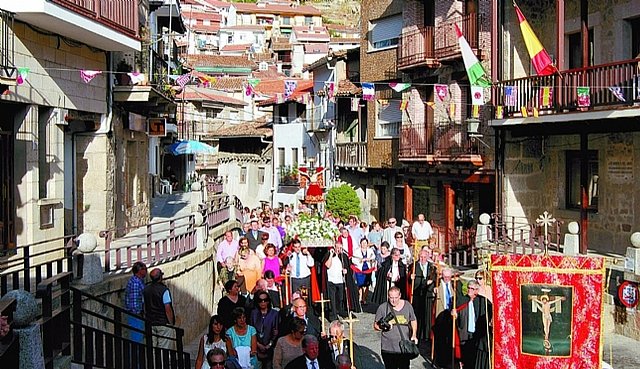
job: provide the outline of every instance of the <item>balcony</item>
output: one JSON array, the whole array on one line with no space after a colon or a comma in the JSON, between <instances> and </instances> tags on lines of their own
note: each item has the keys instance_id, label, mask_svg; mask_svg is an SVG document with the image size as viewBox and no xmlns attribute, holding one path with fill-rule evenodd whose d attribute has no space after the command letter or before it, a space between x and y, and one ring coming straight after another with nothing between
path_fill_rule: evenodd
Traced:
<instances>
[{"instance_id":1,"label":"balcony","mask_svg":"<svg viewBox=\"0 0 640 369\"><path fill-rule=\"evenodd\" d=\"M483 165L483 159L479 153L479 142L468 135L467 125L446 121L437 124L433 123L433 113L427 112L427 123L419 124L402 124L399 154L399 160L405 162L418 161L433 164L442 162L459 163L469 163L478 166Z\"/></svg>"},{"instance_id":2,"label":"balcony","mask_svg":"<svg viewBox=\"0 0 640 369\"><path fill-rule=\"evenodd\" d=\"M281 186L299 187L298 173L298 169L297 164L293 166L282 166L278 168L278 185Z\"/></svg>"},{"instance_id":3,"label":"balcony","mask_svg":"<svg viewBox=\"0 0 640 369\"><path fill-rule=\"evenodd\" d=\"M15 14L16 19L55 33L80 41L88 45L108 51L129 51L140 50L140 42L138 38L138 13L137 2L133 1L68 0L32 0L28 1L7 1L3 2L4 9Z\"/></svg>"},{"instance_id":4,"label":"balcony","mask_svg":"<svg viewBox=\"0 0 640 369\"><path fill-rule=\"evenodd\" d=\"M534 108L538 109L540 122L544 121L543 116L575 112L581 113L608 110L618 110L625 107L630 107L640 102L640 72L638 68L640 58L607 64L562 71L558 74L550 76L533 76L499 82L493 90L493 100L495 105L503 106L503 119L522 117L522 107L526 107L527 111L531 112ZM583 107L578 106L577 89L583 87L590 87L589 91L590 105ZM541 106L541 87L553 87L548 106ZM508 104L514 106L507 106L504 86L513 86L516 90L516 95ZM620 94L618 98L609 87L619 87Z\"/></svg>"},{"instance_id":5,"label":"balcony","mask_svg":"<svg viewBox=\"0 0 640 369\"><path fill-rule=\"evenodd\" d=\"M355 168L367 168L367 146L366 142L349 142L347 143L336 143L336 160L335 165L340 167Z\"/></svg>"},{"instance_id":6,"label":"balcony","mask_svg":"<svg viewBox=\"0 0 640 369\"><path fill-rule=\"evenodd\" d=\"M459 26L463 34L473 51L477 53L478 45L478 23L483 21L475 12L464 16L455 17L439 24L436 28L435 47L435 56L439 61L461 58L461 55L457 35L455 29L456 24Z\"/></svg>"},{"instance_id":7,"label":"balcony","mask_svg":"<svg viewBox=\"0 0 640 369\"><path fill-rule=\"evenodd\" d=\"M433 67L438 65L435 54L434 33L435 29L432 25L427 27L421 27L416 30L407 31L402 33L397 49L397 66L400 70L424 66Z\"/></svg>"}]
</instances>

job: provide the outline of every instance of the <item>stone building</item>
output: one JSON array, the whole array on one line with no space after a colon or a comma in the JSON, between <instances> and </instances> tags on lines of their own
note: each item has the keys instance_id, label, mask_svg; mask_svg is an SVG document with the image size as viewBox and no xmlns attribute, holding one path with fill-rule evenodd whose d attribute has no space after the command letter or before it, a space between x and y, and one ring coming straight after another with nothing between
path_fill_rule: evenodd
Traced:
<instances>
[{"instance_id":1,"label":"stone building","mask_svg":"<svg viewBox=\"0 0 640 369\"><path fill-rule=\"evenodd\" d=\"M518 217L532 223L545 209L564 222L580 221L581 252L590 249L605 252L624 253L630 235L640 228L637 179L640 169L638 122L640 97L640 72L638 55L640 51L640 2L636 0L620 1L518 1L520 9L552 57L559 72L552 76L538 76L530 61L514 8L510 1L499 1L497 20L504 33L498 41L494 72L499 81L494 90L493 106L503 110L502 115L493 116L490 124L496 131L496 143L498 211L505 215ZM512 86L517 90L516 95L506 93Z\"/></svg>"},{"instance_id":2,"label":"stone building","mask_svg":"<svg viewBox=\"0 0 640 369\"><path fill-rule=\"evenodd\" d=\"M52 2L40 0L25 2L2 2L2 69L13 82L4 80L4 92L0 97L0 107L4 117L0 125L0 182L2 186L0 206L0 250L88 230L97 231L114 226L116 193L113 178L118 168L110 162L117 149L113 137L114 127L123 125L112 113L113 51L140 51L138 19L140 11L136 2L119 2L110 9L84 8L68 1ZM88 82L84 82L80 70L103 72Z\"/></svg>"}]
</instances>

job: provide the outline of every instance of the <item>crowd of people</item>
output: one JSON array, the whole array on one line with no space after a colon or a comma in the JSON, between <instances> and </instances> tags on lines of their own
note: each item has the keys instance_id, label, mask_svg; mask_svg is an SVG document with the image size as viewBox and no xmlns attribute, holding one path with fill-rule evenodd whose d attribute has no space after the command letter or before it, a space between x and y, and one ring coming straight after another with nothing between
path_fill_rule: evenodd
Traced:
<instances>
[{"instance_id":1,"label":"crowd of people","mask_svg":"<svg viewBox=\"0 0 640 369\"><path fill-rule=\"evenodd\" d=\"M218 302L217 314L212 317L206 333L201 339L195 369L219 367L249 369L295 369L350 368L354 366L353 345L345 335L345 325L369 303L376 314L373 328L381 333L381 356L386 368L409 368L410 358L400 341L412 341L441 368L447 368L484 369L489 367L491 294L485 283L487 275L481 271L463 287L457 272L442 263L441 252L435 246L433 228L421 213L413 224L399 224L394 217L382 223L365 224L352 215L345 224L337 215L326 212L323 216L334 224L340 232L332 247L306 247L301 240L286 231L299 215L286 205L283 210L266 208L258 210L244 209L244 225L238 236L228 231L217 247L215 258L217 277L224 294ZM150 305L156 309L168 306L161 286L149 291L134 278L140 279L141 268L134 268L134 275L126 289L144 289L144 310L147 311L147 295L156 302ZM143 307L127 303L127 308L137 314ZM163 324L174 318L167 307Z\"/></svg>"}]
</instances>

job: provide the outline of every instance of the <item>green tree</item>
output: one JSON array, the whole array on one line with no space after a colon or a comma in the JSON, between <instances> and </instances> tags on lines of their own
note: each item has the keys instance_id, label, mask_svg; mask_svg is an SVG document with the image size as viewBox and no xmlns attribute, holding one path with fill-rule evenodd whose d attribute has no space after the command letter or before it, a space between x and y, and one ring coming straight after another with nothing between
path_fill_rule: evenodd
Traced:
<instances>
[{"instance_id":1,"label":"green tree","mask_svg":"<svg viewBox=\"0 0 640 369\"><path fill-rule=\"evenodd\" d=\"M360 216L361 211L360 208L360 201L354 189L348 185L344 184L340 186L332 188L328 191L326 198L326 208L333 213L339 215L341 219L346 219L351 215Z\"/></svg>"}]
</instances>

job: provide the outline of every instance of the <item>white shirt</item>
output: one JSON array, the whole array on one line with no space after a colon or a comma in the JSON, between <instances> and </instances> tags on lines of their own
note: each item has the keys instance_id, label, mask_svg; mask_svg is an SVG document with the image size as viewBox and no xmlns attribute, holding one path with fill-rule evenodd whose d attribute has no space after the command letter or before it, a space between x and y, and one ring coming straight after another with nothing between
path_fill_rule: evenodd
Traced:
<instances>
[{"instance_id":1,"label":"white shirt","mask_svg":"<svg viewBox=\"0 0 640 369\"><path fill-rule=\"evenodd\" d=\"M291 276L294 278L305 278L311 275L310 268L314 265L314 261L310 254L304 255L302 252L298 253L293 252L291 255L289 263L291 267ZM298 277L296 271L297 258L300 258L300 273Z\"/></svg>"},{"instance_id":2,"label":"white shirt","mask_svg":"<svg viewBox=\"0 0 640 369\"><path fill-rule=\"evenodd\" d=\"M425 220L423 224L421 224L417 221L413 224L412 229L412 233L413 237L417 240L427 240L433 235L433 231L431 226L430 223Z\"/></svg>"},{"instance_id":3,"label":"white shirt","mask_svg":"<svg viewBox=\"0 0 640 369\"><path fill-rule=\"evenodd\" d=\"M401 228L397 226L396 226L392 228L391 227L384 229L383 234L382 241L387 241L390 245L394 245L395 243L395 233L398 232L402 233L404 238L404 233L403 233Z\"/></svg>"},{"instance_id":4,"label":"white shirt","mask_svg":"<svg viewBox=\"0 0 640 369\"><path fill-rule=\"evenodd\" d=\"M339 284L343 283L343 273L342 275L343 266L340 258L336 255L333 255L331 263L331 267L327 269L327 277L328 281L334 284Z\"/></svg>"},{"instance_id":5,"label":"white shirt","mask_svg":"<svg viewBox=\"0 0 640 369\"><path fill-rule=\"evenodd\" d=\"M307 369L320 369L319 366L317 359L312 361L314 362L313 363L316 365L312 365L312 362L309 358L305 356L306 361L306 365Z\"/></svg>"}]
</instances>

